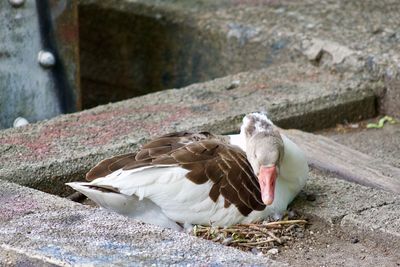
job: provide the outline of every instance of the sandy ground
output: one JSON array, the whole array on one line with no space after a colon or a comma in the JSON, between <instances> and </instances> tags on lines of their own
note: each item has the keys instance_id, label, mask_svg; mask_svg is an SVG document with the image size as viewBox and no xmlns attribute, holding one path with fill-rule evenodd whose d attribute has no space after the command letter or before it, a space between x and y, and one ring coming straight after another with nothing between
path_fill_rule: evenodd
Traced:
<instances>
[{"instance_id":1,"label":"sandy ground","mask_svg":"<svg viewBox=\"0 0 400 267\"><path fill-rule=\"evenodd\" d=\"M390 240L380 241L364 239L356 235L352 235L344 232L335 226L330 226L320 221L314 220L310 220L311 224L304 233L304 238L297 240L287 247L283 247L274 259L282 262L286 262L294 266L400 266L400 248L396 248L391 244Z\"/></svg>"},{"instance_id":2,"label":"sandy ground","mask_svg":"<svg viewBox=\"0 0 400 267\"><path fill-rule=\"evenodd\" d=\"M367 129L366 126L369 123L377 123L382 116L352 124L338 125L334 128L324 130L317 132L330 138L337 142L374 157L383 159L394 166L400 168L400 118L393 118L396 120L396 124L385 123L383 128L377 129Z\"/></svg>"}]
</instances>

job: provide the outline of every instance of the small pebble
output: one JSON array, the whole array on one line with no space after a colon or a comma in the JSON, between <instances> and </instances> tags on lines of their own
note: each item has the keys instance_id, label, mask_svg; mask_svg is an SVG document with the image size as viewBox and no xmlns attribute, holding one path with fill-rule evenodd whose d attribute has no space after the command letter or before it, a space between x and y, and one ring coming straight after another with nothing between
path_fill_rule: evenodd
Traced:
<instances>
[{"instance_id":1,"label":"small pebble","mask_svg":"<svg viewBox=\"0 0 400 267\"><path fill-rule=\"evenodd\" d=\"M234 89L238 87L240 83L240 80L235 80L233 81L232 81L230 85L227 87L226 86L226 90L230 90Z\"/></svg>"},{"instance_id":2,"label":"small pebble","mask_svg":"<svg viewBox=\"0 0 400 267\"><path fill-rule=\"evenodd\" d=\"M296 233L296 237L301 238L305 237L304 236L304 233Z\"/></svg>"},{"instance_id":3,"label":"small pebble","mask_svg":"<svg viewBox=\"0 0 400 267\"><path fill-rule=\"evenodd\" d=\"M354 129L359 128L359 124L355 123L356 124L350 124L349 127Z\"/></svg>"},{"instance_id":4,"label":"small pebble","mask_svg":"<svg viewBox=\"0 0 400 267\"><path fill-rule=\"evenodd\" d=\"M279 250L277 248L273 248L269 250L268 249L267 254L274 255L278 254Z\"/></svg>"},{"instance_id":5,"label":"small pebble","mask_svg":"<svg viewBox=\"0 0 400 267\"><path fill-rule=\"evenodd\" d=\"M298 216L297 212L293 210L290 210L288 213L288 218L291 219L297 218Z\"/></svg>"},{"instance_id":6,"label":"small pebble","mask_svg":"<svg viewBox=\"0 0 400 267\"><path fill-rule=\"evenodd\" d=\"M353 237L353 239L352 237L350 241L352 241L350 242L354 244L359 242L359 239L356 237Z\"/></svg>"},{"instance_id":7,"label":"small pebble","mask_svg":"<svg viewBox=\"0 0 400 267\"><path fill-rule=\"evenodd\" d=\"M29 121L26 119L22 117L18 117L14 120L13 125L14 129L15 128L24 126L29 124Z\"/></svg>"},{"instance_id":8,"label":"small pebble","mask_svg":"<svg viewBox=\"0 0 400 267\"><path fill-rule=\"evenodd\" d=\"M222 243L224 245L228 245L232 243L233 239L232 237L227 237L229 238L225 238Z\"/></svg>"},{"instance_id":9,"label":"small pebble","mask_svg":"<svg viewBox=\"0 0 400 267\"><path fill-rule=\"evenodd\" d=\"M251 251L252 254L257 255L261 253L261 251L256 248L252 248Z\"/></svg>"},{"instance_id":10,"label":"small pebble","mask_svg":"<svg viewBox=\"0 0 400 267\"><path fill-rule=\"evenodd\" d=\"M284 215L283 213L274 213L273 216L272 215L274 221L279 221L283 219Z\"/></svg>"}]
</instances>

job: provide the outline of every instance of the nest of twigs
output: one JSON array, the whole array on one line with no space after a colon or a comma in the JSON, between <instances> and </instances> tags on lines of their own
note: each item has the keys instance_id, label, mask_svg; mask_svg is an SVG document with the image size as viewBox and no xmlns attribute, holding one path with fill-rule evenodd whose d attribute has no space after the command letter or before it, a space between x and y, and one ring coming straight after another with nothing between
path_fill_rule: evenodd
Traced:
<instances>
[{"instance_id":1,"label":"nest of twigs","mask_svg":"<svg viewBox=\"0 0 400 267\"><path fill-rule=\"evenodd\" d=\"M223 227L209 226L195 225L193 229L193 235L229 246L235 247L247 251L267 253L269 254L273 248L284 245L288 242L290 242L299 237L304 236L304 231L307 221L303 219L285 219L271 222L265 221L257 223L235 225L228 227Z\"/></svg>"}]
</instances>

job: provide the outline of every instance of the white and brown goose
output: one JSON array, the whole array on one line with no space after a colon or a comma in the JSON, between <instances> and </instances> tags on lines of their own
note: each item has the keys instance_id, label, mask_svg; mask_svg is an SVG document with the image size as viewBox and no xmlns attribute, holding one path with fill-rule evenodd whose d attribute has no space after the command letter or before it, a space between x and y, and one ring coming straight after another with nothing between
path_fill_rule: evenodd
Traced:
<instances>
[{"instance_id":1,"label":"white and brown goose","mask_svg":"<svg viewBox=\"0 0 400 267\"><path fill-rule=\"evenodd\" d=\"M169 228L180 229L182 225L188 227L193 224L210 224L220 226L227 226L240 223L249 223L260 220L274 214L283 212L305 184L308 173L308 166L303 152L290 140L280 133L265 114L253 113L244 117L240 135L219 136L206 132L195 133L183 132L168 134L152 140L146 144L137 152L113 157L102 161L87 173L86 177L89 182L73 182L67 184L87 196L99 205L135 219Z\"/></svg>"}]
</instances>

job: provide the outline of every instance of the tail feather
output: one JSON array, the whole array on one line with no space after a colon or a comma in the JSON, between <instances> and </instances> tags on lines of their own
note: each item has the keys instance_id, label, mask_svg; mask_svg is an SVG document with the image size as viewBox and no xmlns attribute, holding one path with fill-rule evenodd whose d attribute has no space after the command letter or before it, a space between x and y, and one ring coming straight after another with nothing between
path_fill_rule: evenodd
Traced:
<instances>
[{"instance_id":1,"label":"tail feather","mask_svg":"<svg viewBox=\"0 0 400 267\"><path fill-rule=\"evenodd\" d=\"M80 192L95 202L100 206L114 211L120 214L149 223L177 230L183 229L178 224L167 217L163 212L160 207L150 200L145 197L142 201L135 195L131 196L120 193L117 189L108 186L98 185L93 185L92 183L84 182L71 182L65 184Z\"/></svg>"},{"instance_id":2,"label":"tail feather","mask_svg":"<svg viewBox=\"0 0 400 267\"><path fill-rule=\"evenodd\" d=\"M127 215L134 211L131 209L135 209L136 203L137 202L134 197L121 194L116 190L106 186L92 185L91 183L83 182L70 182L72 183L67 183L67 185L87 196L99 205L105 208L110 209L122 214Z\"/></svg>"}]
</instances>

